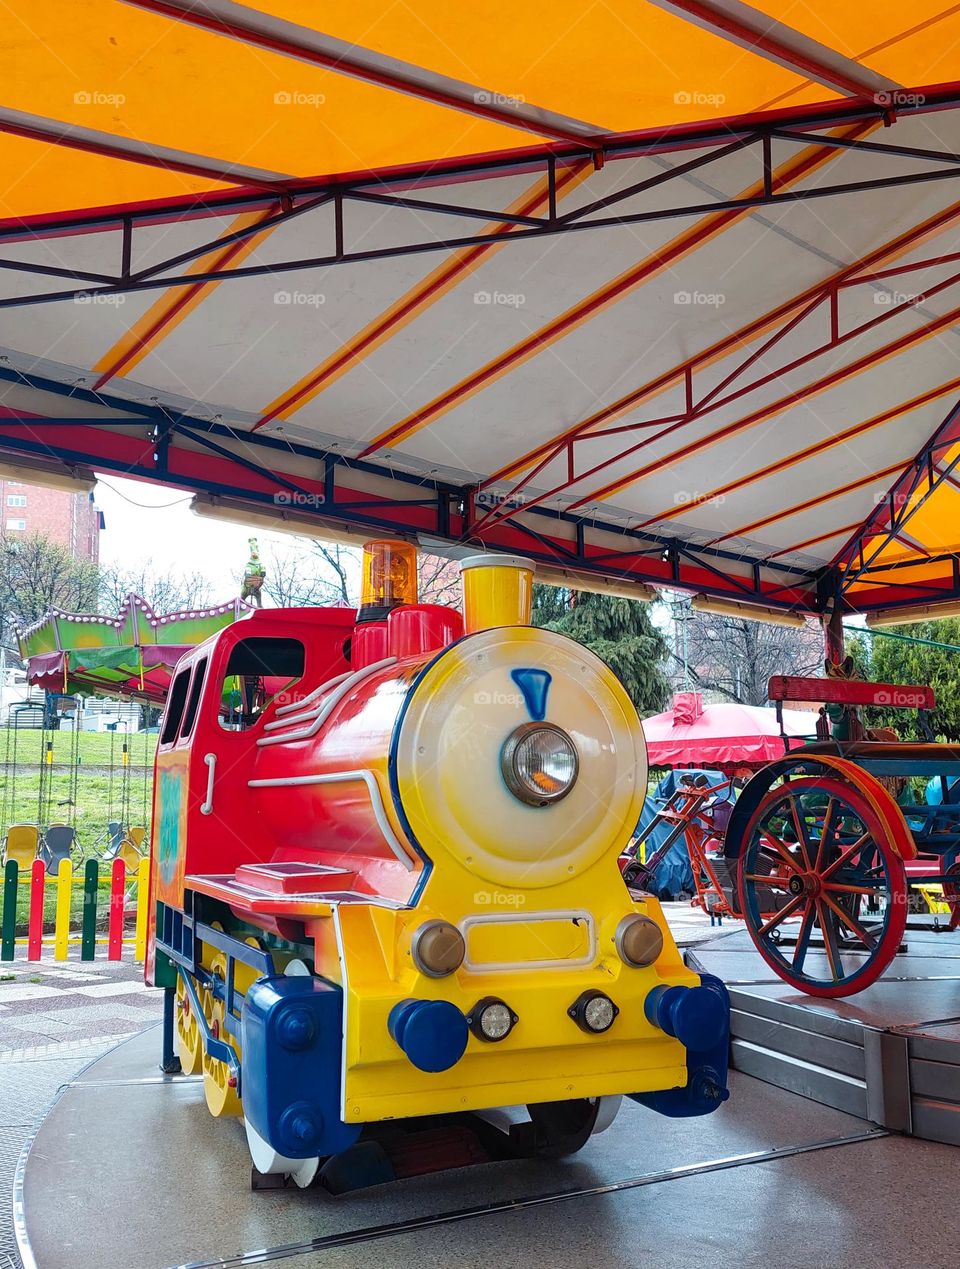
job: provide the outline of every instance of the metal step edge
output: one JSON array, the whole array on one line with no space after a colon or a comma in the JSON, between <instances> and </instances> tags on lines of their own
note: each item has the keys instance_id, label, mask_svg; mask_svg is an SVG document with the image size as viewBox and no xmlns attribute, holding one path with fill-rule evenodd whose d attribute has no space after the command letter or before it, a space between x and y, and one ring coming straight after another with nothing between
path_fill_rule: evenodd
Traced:
<instances>
[{"instance_id":1,"label":"metal step edge","mask_svg":"<svg viewBox=\"0 0 960 1269\"><path fill-rule=\"evenodd\" d=\"M824 1035L805 1026L798 1026L753 1013L734 1009L731 1014L731 1032L734 1039L742 1040L852 1078L864 1080L866 1076L865 1055L862 1042L857 1044Z\"/></svg>"},{"instance_id":2,"label":"metal step edge","mask_svg":"<svg viewBox=\"0 0 960 1269\"><path fill-rule=\"evenodd\" d=\"M865 1080L854 1078L743 1040L734 1040L732 1046L732 1064L735 1069L776 1086L863 1119L867 1119L867 1089Z\"/></svg>"},{"instance_id":3,"label":"metal step edge","mask_svg":"<svg viewBox=\"0 0 960 1269\"><path fill-rule=\"evenodd\" d=\"M744 1013L751 1014L780 1022L833 1039L856 1045L863 1046L863 1033L867 1028L867 1024L857 1020L842 1018L832 1013L819 1009L808 999L806 1003L796 1004L774 999L743 988L729 987L732 1007Z\"/></svg>"}]
</instances>

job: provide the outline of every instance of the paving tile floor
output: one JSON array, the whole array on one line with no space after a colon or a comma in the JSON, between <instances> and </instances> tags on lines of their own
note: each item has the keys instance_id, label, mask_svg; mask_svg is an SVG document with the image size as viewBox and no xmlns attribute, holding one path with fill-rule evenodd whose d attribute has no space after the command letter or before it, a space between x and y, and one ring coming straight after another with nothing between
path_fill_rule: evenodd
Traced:
<instances>
[{"instance_id":1,"label":"paving tile floor","mask_svg":"<svg viewBox=\"0 0 960 1269\"><path fill-rule=\"evenodd\" d=\"M0 964L0 1189L6 1196L12 1192L14 1174L24 1146L33 1135L59 1090L90 1062L103 1055L121 1041L156 1023L162 1015L162 994L144 985L142 966L127 962L16 962ZM21 1269L14 1232L12 1205L8 1197L0 1203L0 1269Z\"/></svg>"},{"instance_id":2,"label":"paving tile floor","mask_svg":"<svg viewBox=\"0 0 960 1269\"><path fill-rule=\"evenodd\" d=\"M21 960L0 964L0 1191L10 1194L17 1163L24 1145L33 1135L58 1091L85 1067L122 1041L159 1022L162 1014L162 994L144 985L141 965L103 960L29 963ZM719 933L704 913L684 902L663 905L680 946L692 946ZM20 1269L10 1202L0 1202L0 1269Z\"/></svg>"}]
</instances>

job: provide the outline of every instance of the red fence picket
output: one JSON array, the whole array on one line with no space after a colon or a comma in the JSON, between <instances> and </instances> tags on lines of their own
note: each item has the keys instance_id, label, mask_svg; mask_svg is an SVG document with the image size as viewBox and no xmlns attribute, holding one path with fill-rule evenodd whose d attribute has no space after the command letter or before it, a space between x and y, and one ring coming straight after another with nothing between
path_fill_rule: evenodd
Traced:
<instances>
[{"instance_id":1,"label":"red fence picket","mask_svg":"<svg viewBox=\"0 0 960 1269\"><path fill-rule=\"evenodd\" d=\"M39 859L33 861L31 869L27 958L30 962L41 960L42 946L44 897L46 872L44 863Z\"/></svg>"},{"instance_id":2,"label":"red fence picket","mask_svg":"<svg viewBox=\"0 0 960 1269\"><path fill-rule=\"evenodd\" d=\"M124 917L125 864L122 858L116 858L112 863L109 909L108 940L108 959L112 961L121 961Z\"/></svg>"}]
</instances>

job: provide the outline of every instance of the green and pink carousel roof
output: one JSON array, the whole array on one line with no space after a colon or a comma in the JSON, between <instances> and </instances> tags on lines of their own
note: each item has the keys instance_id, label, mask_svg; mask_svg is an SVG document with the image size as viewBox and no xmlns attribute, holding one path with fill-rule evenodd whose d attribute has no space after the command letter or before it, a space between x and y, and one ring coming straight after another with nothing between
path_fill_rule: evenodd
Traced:
<instances>
[{"instance_id":1,"label":"green and pink carousel roof","mask_svg":"<svg viewBox=\"0 0 960 1269\"><path fill-rule=\"evenodd\" d=\"M173 671L181 655L253 609L238 599L208 607L199 607L166 614L156 614L144 598L129 593L115 618L94 614L75 614L55 609L17 635L20 654L26 664L29 683L55 692L80 692L138 697L160 704L165 700Z\"/></svg>"}]
</instances>

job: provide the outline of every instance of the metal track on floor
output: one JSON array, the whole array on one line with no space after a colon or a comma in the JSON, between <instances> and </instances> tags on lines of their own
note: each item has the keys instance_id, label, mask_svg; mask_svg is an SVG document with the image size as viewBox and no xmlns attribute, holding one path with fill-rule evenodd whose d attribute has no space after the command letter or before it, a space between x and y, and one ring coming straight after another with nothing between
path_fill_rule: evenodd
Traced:
<instances>
[{"instance_id":1,"label":"metal track on floor","mask_svg":"<svg viewBox=\"0 0 960 1269\"><path fill-rule=\"evenodd\" d=\"M588 1187L576 1187L377 1225L223 1257L182 1263L170 1269L241 1269L245 1267L419 1232L484 1217L514 1213L524 1210L573 1200L620 1193L699 1175L755 1165L874 1140L890 1135L886 1129L876 1128L841 1137L824 1139L804 1144L755 1151L699 1162Z\"/></svg>"}]
</instances>

